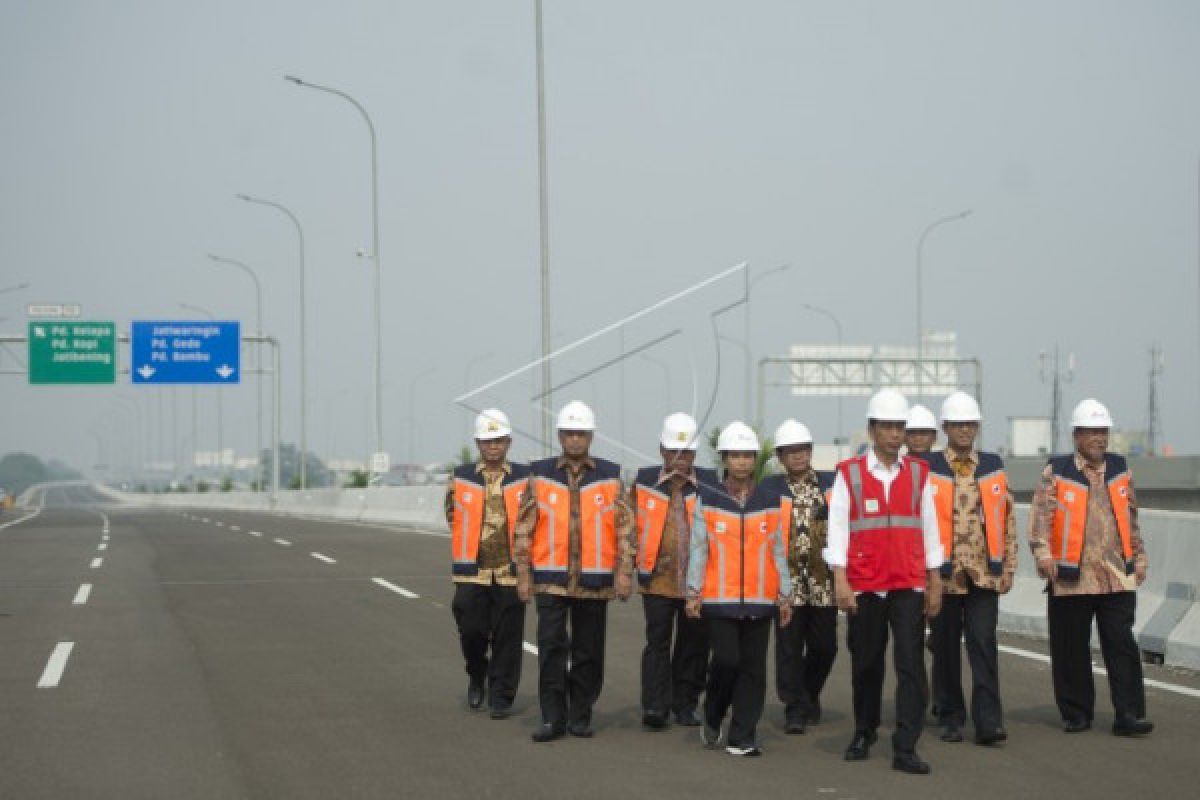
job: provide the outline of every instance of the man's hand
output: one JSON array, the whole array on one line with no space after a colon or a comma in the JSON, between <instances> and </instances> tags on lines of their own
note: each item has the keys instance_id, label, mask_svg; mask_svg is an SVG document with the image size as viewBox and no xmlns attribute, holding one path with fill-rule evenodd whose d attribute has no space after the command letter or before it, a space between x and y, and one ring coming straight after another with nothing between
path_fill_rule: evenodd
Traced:
<instances>
[{"instance_id":1,"label":"man's hand","mask_svg":"<svg viewBox=\"0 0 1200 800\"><path fill-rule=\"evenodd\" d=\"M632 592L632 579L628 573L621 571L616 575L615 582L615 593L618 599L624 602L628 600Z\"/></svg>"},{"instance_id":2,"label":"man's hand","mask_svg":"<svg viewBox=\"0 0 1200 800\"><path fill-rule=\"evenodd\" d=\"M695 619L700 618L702 602L700 596L691 596L686 601L685 608L685 612L688 617Z\"/></svg>"},{"instance_id":3,"label":"man's hand","mask_svg":"<svg viewBox=\"0 0 1200 800\"><path fill-rule=\"evenodd\" d=\"M1135 565L1135 577L1137 586L1141 586L1147 578L1147 565L1145 562L1141 562Z\"/></svg>"},{"instance_id":4,"label":"man's hand","mask_svg":"<svg viewBox=\"0 0 1200 800\"><path fill-rule=\"evenodd\" d=\"M997 582L997 592L1002 595L1007 593L1012 589L1014 577L1012 573L1004 573Z\"/></svg>"},{"instance_id":5,"label":"man's hand","mask_svg":"<svg viewBox=\"0 0 1200 800\"><path fill-rule=\"evenodd\" d=\"M529 571L525 570L519 570L517 580L517 591L518 599L523 603L528 603L532 595L532 577Z\"/></svg>"},{"instance_id":6,"label":"man's hand","mask_svg":"<svg viewBox=\"0 0 1200 800\"><path fill-rule=\"evenodd\" d=\"M936 571L929 573L925 595L924 604L925 614L927 618L931 619L937 616L941 612L943 591L942 582L940 576Z\"/></svg>"},{"instance_id":7,"label":"man's hand","mask_svg":"<svg viewBox=\"0 0 1200 800\"><path fill-rule=\"evenodd\" d=\"M1046 556L1038 559L1037 566L1037 571L1040 577L1049 580L1054 580L1057 576L1057 567L1052 557Z\"/></svg>"},{"instance_id":8,"label":"man's hand","mask_svg":"<svg viewBox=\"0 0 1200 800\"><path fill-rule=\"evenodd\" d=\"M793 609L789 600L786 600L779 603L779 622L781 627L787 627L791 622L793 614Z\"/></svg>"},{"instance_id":9,"label":"man's hand","mask_svg":"<svg viewBox=\"0 0 1200 800\"><path fill-rule=\"evenodd\" d=\"M843 569L835 571L835 597L838 609L848 614L852 614L857 612L857 606L856 597L850 586Z\"/></svg>"}]
</instances>

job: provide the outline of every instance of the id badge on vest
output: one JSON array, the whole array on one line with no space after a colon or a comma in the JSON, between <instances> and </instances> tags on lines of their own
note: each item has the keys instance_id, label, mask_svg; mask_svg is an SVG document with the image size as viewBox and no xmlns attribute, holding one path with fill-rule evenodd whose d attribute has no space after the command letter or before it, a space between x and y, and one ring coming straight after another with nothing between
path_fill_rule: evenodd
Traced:
<instances>
[{"instance_id":1,"label":"id badge on vest","mask_svg":"<svg viewBox=\"0 0 1200 800\"><path fill-rule=\"evenodd\" d=\"M880 512L880 507L878 499L872 498L867 498L864 502L864 511L868 514L876 514Z\"/></svg>"}]
</instances>

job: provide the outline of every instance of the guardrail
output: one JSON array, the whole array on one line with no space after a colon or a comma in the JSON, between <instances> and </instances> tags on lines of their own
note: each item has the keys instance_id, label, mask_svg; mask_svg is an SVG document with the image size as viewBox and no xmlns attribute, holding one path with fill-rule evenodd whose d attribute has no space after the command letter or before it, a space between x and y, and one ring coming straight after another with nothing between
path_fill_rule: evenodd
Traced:
<instances>
[{"instance_id":1,"label":"guardrail","mask_svg":"<svg viewBox=\"0 0 1200 800\"><path fill-rule=\"evenodd\" d=\"M1200 513L1142 509L1139 518L1149 557L1148 579L1138 592L1138 606L1134 630L1143 651L1171 665L1200 669L1200 609L1197 573L1200 569ZM265 511L310 517L412 525L446 531L442 506L443 486L397 487L362 489L327 489L280 492L277 504L271 508L268 494L247 492L168 494L131 494L96 485L95 489L120 502L142 506ZM1037 577L1027 544L1028 504L1017 504L1017 521L1020 541L1018 569L1012 591L1000 600L1000 630L1045 638L1047 632L1044 582Z\"/></svg>"}]
</instances>

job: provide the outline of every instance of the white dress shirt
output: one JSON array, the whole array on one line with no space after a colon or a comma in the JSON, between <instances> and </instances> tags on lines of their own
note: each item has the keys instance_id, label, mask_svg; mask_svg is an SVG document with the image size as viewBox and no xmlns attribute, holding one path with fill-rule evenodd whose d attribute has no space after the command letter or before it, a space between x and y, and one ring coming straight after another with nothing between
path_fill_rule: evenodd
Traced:
<instances>
[{"instance_id":1,"label":"white dress shirt","mask_svg":"<svg viewBox=\"0 0 1200 800\"><path fill-rule=\"evenodd\" d=\"M827 545L822 554L829 568L846 567L848 558L850 497L849 490L839 469L836 476L830 499L827 532ZM927 482L922 493L921 502L921 512L926 568L931 570L940 568L945 559L940 537L937 513L931 485ZM866 455L867 470L883 484L886 496L891 502L891 486L900 473L901 465L899 459L888 468L876 456L874 449L869 448Z\"/></svg>"}]
</instances>

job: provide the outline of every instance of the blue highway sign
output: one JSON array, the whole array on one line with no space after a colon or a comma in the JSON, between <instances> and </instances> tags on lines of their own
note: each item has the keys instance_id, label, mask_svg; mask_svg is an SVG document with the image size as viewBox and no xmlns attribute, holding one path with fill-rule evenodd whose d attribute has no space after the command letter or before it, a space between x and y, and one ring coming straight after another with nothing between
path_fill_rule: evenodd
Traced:
<instances>
[{"instance_id":1,"label":"blue highway sign","mask_svg":"<svg viewBox=\"0 0 1200 800\"><path fill-rule=\"evenodd\" d=\"M131 346L132 356L130 373L134 384L209 384L238 383L240 378L240 323L236 321L134 321L132 325Z\"/></svg>"}]
</instances>

